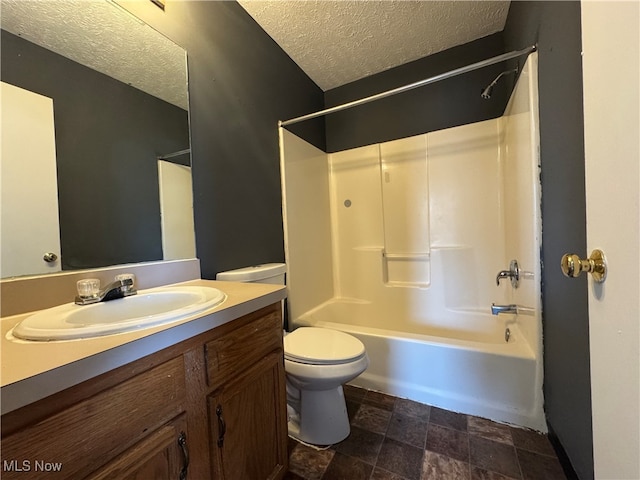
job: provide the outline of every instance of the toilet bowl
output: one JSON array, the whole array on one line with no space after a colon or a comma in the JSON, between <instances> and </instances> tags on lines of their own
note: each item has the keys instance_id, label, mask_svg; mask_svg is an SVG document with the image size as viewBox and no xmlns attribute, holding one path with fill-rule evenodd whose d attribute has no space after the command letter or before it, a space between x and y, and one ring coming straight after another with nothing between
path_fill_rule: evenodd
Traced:
<instances>
[{"instance_id":1,"label":"toilet bowl","mask_svg":"<svg viewBox=\"0 0 640 480\"><path fill-rule=\"evenodd\" d=\"M369 361L363 344L357 338L342 332L325 328L309 327L301 327L284 337L285 369L287 380L287 398L289 417L289 435L307 443L318 445L330 445L341 441L349 435L350 429L342 385L358 376L367 368Z\"/></svg>"},{"instance_id":2,"label":"toilet bowl","mask_svg":"<svg viewBox=\"0 0 640 480\"><path fill-rule=\"evenodd\" d=\"M317 445L330 445L341 441L349 435L350 428L342 385L352 380L359 375L368 367L369 361L363 344L355 337L336 330L314 327L301 327L284 336L284 359L286 379L288 422L289 435L304 442ZM274 263L217 273L216 280L284 284L286 264Z\"/></svg>"}]
</instances>

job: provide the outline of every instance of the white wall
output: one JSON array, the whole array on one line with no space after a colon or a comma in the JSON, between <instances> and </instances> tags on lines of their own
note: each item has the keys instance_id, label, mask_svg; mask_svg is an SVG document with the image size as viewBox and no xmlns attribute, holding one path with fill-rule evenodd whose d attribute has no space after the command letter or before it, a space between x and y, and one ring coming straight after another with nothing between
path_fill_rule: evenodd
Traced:
<instances>
[{"instance_id":1,"label":"white wall","mask_svg":"<svg viewBox=\"0 0 640 480\"><path fill-rule=\"evenodd\" d=\"M428 287L430 283L430 262L429 189L426 135L421 135L380 144L380 176L382 195L384 246L383 257L384 281L387 285L423 287Z\"/></svg>"},{"instance_id":2,"label":"white wall","mask_svg":"<svg viewBox=\"0 0 640 480\"><path fill-rule=\"evenodd\" d=\"M520 329L535 352L542 352L541 317L541 272L540 259L541 237L540 188L539 135L537 79L537 52L529 55L501 122L503 137L502 147L504 203L503 207L505 222L505 252L507 260L517 259L522 271L519 288L513 289L508 281L501 288L506 290L509 302L535 309L531 312L523 312L519 317Z\"/></svg>"},{"instance_id":3,"label":"white wall","mask_svg":"<svg viewBox=\"0 0 640 480\"><path fill-rule=\"evenodd\" d=\"M489 314L491 303L506 301L506 293L494 286L496 273L507 266L504 249L505 238L503 221L499 121L493 120L337 153L330 155L332 200L332 217L336 297L361 303L349 321L360 325L426 334L433 328L447 329L456 328L459 312L473 310ZM396 181L400 187L389 188ZM400 174L402 168L408 173Z\"/></svg>"},{"instance_id":4,"label":"white wall","mask_svg":"<svg viewBox=\"0 0 640 480\"><path fill-rule=\"evenodd\" d=\"M280 127L280 143L283 201L283 213L285 229L285 254L288 267L287 278L289 297L296 300L289 302L290 314L294 319L312 308L332 298L334 294L333 283L330 206L329 195L329 173L327 157L325 153Z\"/></svg>"},{"instance_id":5,"label":"white wall","mask_svg":"<svg viewBox=\"0 0 640 480\"><path fill-rule=\"evenodd\" d=\"M509 282L505 282L502 288L507 290L508 302L531 309L531 311L523 311L518 316L519 330L538 358L534 396L534 404L539 411L540 418L543 418L543 364L541 270L540 252L542 239L540 166L539 149L539 127L537 66L538 56L537 52L529 56L523 68L504 115L501 119L503 172L505 235L505 251L507 259L517 259L521 270L520 284L517 289L512 288Z\"/></svg>"},{"instance_id":6,"label":"white wall","mask_svg":"<svg viewBox=\"0 0 640 480\"><path fill-rule=\"evenodd\" d=\"M433 255L441 257L441 269L432 273L433 283L441 283L446 286L444 307L450 309L477 309L488 313L492 302L502 303L504 299L502 291L495 286L496 273L508 266L504 253L504 225L502 213L503 202L499 120L490 120L439 131L428 134L428 152L430 180L431 224L431 238Z\"/></svg>"},{"instance_id":7,"label":"white wall","mask_svg":"<svg viewBox=\"0 0 640 480\"><path fill-rule=\"evenodd\" d=\"M379 166L379 145L372 145L329 155L331 174L331 215L333 232L334 256L334 280L336 288L336 297L366 301L375 294L381 285L383 276L382 263L382 251L384 243L382 200Z\"/></svg>"}]
</instances>

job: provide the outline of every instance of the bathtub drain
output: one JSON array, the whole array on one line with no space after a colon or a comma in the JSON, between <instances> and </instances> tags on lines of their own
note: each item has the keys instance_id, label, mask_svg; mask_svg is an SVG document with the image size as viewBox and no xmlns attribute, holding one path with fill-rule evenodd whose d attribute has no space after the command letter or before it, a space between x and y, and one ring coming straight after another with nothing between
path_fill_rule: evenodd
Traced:
<instances>
[{"instance_id":1,"label":"bathtub drain","mask_svg":"<svg viewBox=\"0 0 640 480\"><path fill-rule=\"evenodd\" d=\"M505 342L508 342L510 338L510 330L511 329L507 328L505 330Z\"/></svg>"}]
</instances>

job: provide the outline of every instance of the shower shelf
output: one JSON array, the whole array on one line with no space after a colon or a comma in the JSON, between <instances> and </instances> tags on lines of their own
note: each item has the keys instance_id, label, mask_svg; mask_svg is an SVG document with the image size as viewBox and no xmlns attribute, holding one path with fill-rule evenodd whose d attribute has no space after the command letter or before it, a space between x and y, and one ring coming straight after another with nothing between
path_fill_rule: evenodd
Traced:
<instances>
[{"instance_id":1,"label":"shower shelf","mask_svg":"<svg viewBox=\"0 0 640 480\"><path fill-rule=\"evenodd\" d=\"M430 252L388 252L383 249L382 254L383 281L388 286L411 287L425 288L430 286Z\"/></svg>"}]
</instances>

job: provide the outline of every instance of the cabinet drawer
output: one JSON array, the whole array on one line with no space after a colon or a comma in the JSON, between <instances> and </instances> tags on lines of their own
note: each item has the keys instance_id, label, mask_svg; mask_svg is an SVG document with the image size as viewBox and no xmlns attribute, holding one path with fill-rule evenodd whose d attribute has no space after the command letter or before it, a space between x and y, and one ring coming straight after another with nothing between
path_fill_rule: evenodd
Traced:
<instances>
[{"instance_id":1,"label":"cabinet drawer","mask_svg":"<svg viewBox=\"0 0 640 480\"><path fill-rule=\"evenodd\" d=\"M185 410L186 394L184 361L181 355L162 364L78 403L40 422L19 431L2 440L3 479L18 478L64 478L72 479L83 478L126 450L141 439ZM50 470L58 466L57 471Z\"/></svg>"},{"instance_id":2,"label":"cabinet drawer","mask_svg":"<svg viewBox=\"0 0 640 480\"><path fill-rule=\"evenodd\" d=\"M279 306L244 326L240 327L221 337L205 344L205 353L207 365L208 386L216 388L226 381L232 378L236 372L242 371L254 364L270 352L276 349L282 349L282 322L281 311Z\"/></svg>"}]
</instances>

